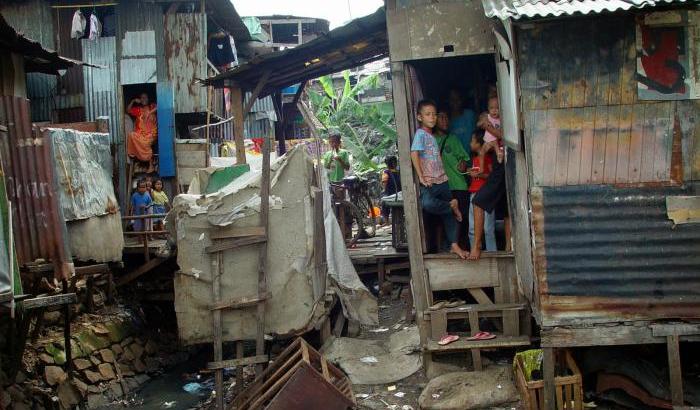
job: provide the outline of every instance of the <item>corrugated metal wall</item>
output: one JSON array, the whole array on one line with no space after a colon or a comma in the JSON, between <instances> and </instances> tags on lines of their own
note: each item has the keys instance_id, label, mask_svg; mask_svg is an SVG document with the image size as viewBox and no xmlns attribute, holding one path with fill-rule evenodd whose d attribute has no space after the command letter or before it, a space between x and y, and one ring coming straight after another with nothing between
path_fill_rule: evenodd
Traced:
<instances>
[{"instance_id":1,"label":"corrugated metal wall","mask_svg":"<svg viewBox=\"0 0 700 410\"><path fill-rule=\"evenodd\" d=\"M84 99L83 68L79 66L75 66L68 69L63 76L58 77L57 92L54 98L54 106L57 116L54 120L58 122L71 122L84 121ZM54 21L56 44L56 49L62 56L78 60L82 60L82 47L80 39L73 39L70 34L73 15L76 11L73 9L54 9ZM87 20L90 16L85 16Z\"/></svg>"},{"instance_id":2,"label":"corrugated metal wall","mask_svg":"<svg viewBox=\"0 0 700 410\"><path fill-rule=\"evenodd\" d=\"M116 144L123 144L123 139L120 126L122 117L122 111L119 106L116 58L116 37L104 37L96 40L82 40L82 50L84 61L105 67L100 69L96 69L89 67L84 67L84 80L86 115L88 121L94 121L99 117L105 116L109 117L111 143Z\"/></svg>"},{"instance_id":3,"label":"corrugated metal wall","mask_svg":"<svg viewBox=\"0 0 700 410\"><path fill-rule=\"evenodd\" d=\"M54 173L55 165L53 161L51 140L40 132L32 129L29 112L29 103L25 98L11 97L0 97L0 123L7 127L8 138L2 140L1 148L8 198L12 204L13 227L17 257L20 264L30 263L40 258L57 264L56 276L67 278L70 273L70 253L67 248L64 219L60 208L56 189L58 181Z\"/></svg>"},{"instance_id":4,"label":"corrugated metal wall","mask_svg":"<svg viewBox=\"0 0 700 410\"><path fill-rule=\"evenodd\" d=\"M666 214L665 197L676 195L699 195L692 182L695 166L692 151L698 144L700 136L700 109L691 101L640 101L637 96L634 16L630 14L543 22L519 29L520 86L530 190L532 227L534 234L534 277L520 275L523 286L534 286L542 326L667 318L696 317L700 307L700 226L693 224L674 226ZM527 199L520 195L516 203L526 203Z\"/></svg>"},{"instance_id":5,"label":"corrugated metal wall","mask_svg":"<svg viewBox=\"0 0 700 410\"><path fill-rule=\"evenodd\" d=\"M245 138L264 138L262 137L274 138L275 129L274 128L274 123L268 118L269 114L274 116L275 109L272 97L268 96L261 99L257 99L253 105L250 112L246 117L244 124L244 132ZM244 105L246 105L251 95L249 92L245 94L244 101Z\"/></svg>"},{"instance_id":6,"label":"corrugated metal wall","mask_svg":"<svg viewBox=\"0 0 700 410\"><path fill-rule=\"evenodd\" d=\"M207 69L206 38L205 18L199 13L174 13L165 16L164 33L165 42L164 46L168 69L168 77L174 89L175 95L174 109L176 113L206 112L206 101L207 95L206 88L196 83L196 80L206 78Z\"/></svg>"}]
</instances>

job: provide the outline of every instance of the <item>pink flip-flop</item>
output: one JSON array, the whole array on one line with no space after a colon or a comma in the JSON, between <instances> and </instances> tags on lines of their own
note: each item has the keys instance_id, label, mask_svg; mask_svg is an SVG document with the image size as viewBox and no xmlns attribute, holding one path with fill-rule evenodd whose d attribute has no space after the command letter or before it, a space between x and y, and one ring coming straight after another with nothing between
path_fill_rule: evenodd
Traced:
<instances>
[{"instance_id":1,"label":"pink flip-flop","mask_svg":"<svg viewBox=\"0 0 700 410\"><path fill-rule=\"evenodd\" d=\"M488 340L496 338L496 335L492 334L488 332L481 332L481 331L467 338L467 340L473 341L478 340Z\"/></svg>"},{"instance_id":2,"label":"pink flip-flop","mask_svg":"<svg viewBox=\"0 0 700 410\"><path fill-rule=\"evenodd\" d=\"M447 345L456 341L459 339L459 335L450 335L448 334L444 336L437 342L441 346Z\"/></svg>"}]
</instances>

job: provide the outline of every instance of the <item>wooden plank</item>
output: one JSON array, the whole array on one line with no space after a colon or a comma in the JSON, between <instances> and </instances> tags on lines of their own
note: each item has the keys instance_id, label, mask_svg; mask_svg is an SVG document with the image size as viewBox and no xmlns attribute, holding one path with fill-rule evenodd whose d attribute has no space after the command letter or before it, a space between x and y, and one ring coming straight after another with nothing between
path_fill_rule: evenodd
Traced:
<instances>
[{"instance_id":1,"label":"wooden plank","mask_svg":"<svg viewBox=\"0 0 700 410\"><path fill-rule=\"evenodd\" d=\"M470 311L468 315L470 328L470 334L473 336L480 331L479 324L479 313L475 311ZM481 352L479 348L471 349L472 360L473 366L475 371L481 371L483 368L481 357Z\"/></svg>"},{"instance_id":2,"label":"wooden plank","mask_svg":"<svg viewBox=\"0 0 700 410\"><path fill-rule=\"evenodd\" d=\"M116 280L116 286L122 286L134 280L158 266L165 262L168 258L163 258L157 257L143 264L133 271L121 277Z\"/></svg>"},{"instance_id":3,"label":"wooden plank","mask_svg":"<svg viewBox=\"0 0 700 410\"><path fill-rule=\"evenodd\" d=\"M673 128L673 104L669 102L660 103L659 111L657 115L656 131L654 141L655 151L654 158L655 158L652 177L654 181L666 181L670 180L670 174L672 150Z\"/></svg>"},{"instance_id":4,"label":"wooden plank","mask_svg":"<svg viewBox=\"0 0 700 410\"><path fill-rule=\"evenodd\" d=\"M424 263L426 268L431 290L435 291L485 287L498 286L499 282L498 273L498 265L496 259L492 258L483 258L476 261L467 261L456 259L426 259Z\"/></svg>"},{"instance_id":5,"label":"wooden plank","mask_svg":"<svg viewBox=\"0 0 700 410\"><path fill-rule=\"evenodd\" d=\"M440 340L447 332L447 316L446 312L442 311L437 311L432 314L430 318L431 330L431 340Z\"/></svg>"},{"instance_id":6,"label":"wooden plank","mask_svg":"<svg viewBox=\"0 0 700 410\"><path fill-rule=\"evenodd\" d=\"M450 308L445 308L437 310L427 310L423 312L426 315L432 315L441 312L449 314L458 313L467 313L471 311L475 311L483 313L485 312L508 311L517 311L525 309L527 305L523 303L506 303L502 304L485 305L481 304L471 304Z\"/></svg>"},{"instance_id":7,"label":"wooden plank","mask_svg":"<svg viewBox=\"0 0 700 410\"><path fill-rule=\"evenodd\" d=\"M543 181L545 156L544 153L544 146L546 135L544 131L544 127L546 120L547 111L541 110L526 111L524 117L526 129L526 139L531 142L531 146L529 150L531 153L531 166L533 178L534 185L542 185Z\"/></svg>"},{"instance_id":8,"label":"wooden plank","mask_svg":"<svg viewBox=\"0 0 700 410\"><path fill-rule=\"evenodd\" d=\"M550 110L547 114L544 126L545 143L543 147L544 162L542 184L544 186L551 186L555 185L556 172L557 166L557 158L556 154L559 141L559 131L557 122L558 110Z\"/></svg>"},{"instance_id":9,"label":"wooden plank","mask_svg":"<svg viewBox=\"0 0 700 410\"><path fill-rule=\"evenodd\" d=\"M620 117L618 137L618 146L617 165L615 178L615 182L620 183L629 183L630 144L631 140L632 114L632 105L620 105Z\"/></svg>"},{"instance_id":10,"label":"wooden plank","mask_svg":"<svg viewBox=\"0 0 700 410\"><path fill-rule=\"evenodd\" d=\"M567 181L568 166L569 160L569 142L571 138L570 129L570 118L571 120L570 110L556 110L554 123L551 125L556 128L557 140L556 148L551 147L550 155L555 156L555 165L554 186L561 186L566 185Z\"/></svg>"},{"instance_id":11,"label":"wooden plank","mask_svg":"<svg viewBox=\"0 0 700 410\"><path fill-rule=\"evenodd\" d=\"M620 85L621 104L635 104L637 101L637 83L635 77L637 61L636 44L636 27L633 19L623 19L621 24L624 28L623 32L624 42L622 58L622 65Z\"/></svg>"},{"instance_id":12,"label":"wooden plank","mask_svg":"<svg viewBox=\"0 0 700 410\"><path fill-rule=\"evenodd\" d=\"M514 337L500 336L489 340L483 340L471 341L463 337L454 342L444 346L440 346L437 341L429 340L424 345L426 350L430 352L441 353L459 351L464 351L472 349L486 349L509 348L525 346L530 346L530 341L528 336L518 336Z\"/></svg>"},{"instance_id":13,"label":"wooden plank","mask_svg":"<svg viewBox=\"0 0 700 410\"><path fill-rule=\"evenodd\" d=\"M632 112L632 116L630 136L629 165L629 169L628 173L629 177L629 182L636 183L641 182L642 159L645 113L645 108L648 104L634 104Z\"/></svg>"},{"instance_id":14,"label":"wooden plank","mask_svg":"<svg viewBox=\"0 0 700 410\"><path fill-rule=\"evenodd\" d=\"M207 151L185 151L183 152L177 152L177 164L179 168L206 168L207 164Z\"/></svg>"},{"instance_id":15,"label":"wooden plank","mask_svg":"<svg viewBox=\"0 0 700 410\"><path fill-rule=\"evenodd\" d=\"M652 331L653 336L660 337L665 337L673 335L679 336L688 335L696 335L700 334L700 323L669 323L667 324L651 324L650 327Z\"/></svg>"},{"instance_id":16,"label":"wooden plank","mask_svg":"<svg viewBox=\"0 0 700 410\"><path fill-rule=\"evenodd\" d=\"M238 359L234 359L211 362L207 363L207 370L217 370L222 369L242 366L246 366L263 363L269 363L269 358L266 354L261 356L256 356L246 357Z\"/></svg>"},{"instance_id":17,"label":"wooden plank","mask_svg":"<svg viewBox=\"0 0 700 410\"><path fill-rule=\"evenodd\" d=\"M269 201L271 185L270 176L270 138L264 138L263 149L263 158L261 182L261 187L260 226L262 226L265 232L265 237L269 237ZM260 245L259 254L258 285L258 294L260 298L267 293L267 266L268 250L267 243L265 242ZM265 304L260 302L257 306L257 323L256 346L256 355L263 355L265 346L264 336L265 332ZM259 376L263 370L262 366L256 366L256 372ZM329 322L328 325L328 331L323 334L330 333Z\"/></svg>"},{"instance_id":18,"label":"wooden plank","mask_svg":"<svg viewBox=\"0 0 700 410\"><path fill-rule=\"evenodd\" d=\"M243 110L243 94L241 88L237 86L230 88L230 96L234 126L234 137L236 152L236 164L246 164L244 137L244 124L245 116Z\"/></svg>"},{"instance_id":19,"label":"wooden plank","mask_svg":"<svg viewBox=\"0 0 700 410\"><path fill-rule=\"evenodd\" d=\"M669 335L667 338L667 343L668 361L670 377L671 401L674 406L683 406L684 404L683 384L681 366L681 362L679 346L679 335Z\"/></svg>"},{"instance_id":20,"label":"wooden plank","mask_svg":"<svg viewBox=\"0 0 700 410\"><path fill-rule=\"evenodd\" d=\"M609 99L610 74L609 67L610 63L608 38L610 37L610 30L612 25L607 21L592 21L591 31L598 33L598 40L596 43L597 53L600 57L597 62L596 79L595 89L593 98L597 107L603 107L608 105Z\"/></svg>"},{"instance_id":21,"label":"wooden plank","mask_svg":"<svg viewBox=\"0 0 700 410\"><path fill-rule=\"evenodd\" d=\"M467 288L468 291L471 295L480 304L491 305L495 304L494 303L486 293L480 288Z\"/></svg>"},{"instance_id":22,"label":"wooden plank","mask_svg":"<svg viewBox=\"0 0 700 410\"><path fill-rule=\"evenodd\" d=\"M503 310L503 332L505 336L517 336L520 334L519 321L520 321L519 314L520 310Z\"/></svg>"},{"instance_id":23,"label":"wooden plank","mask_svg":"<svg viewBox=\"0 0 700 410\"><path fill-rule=\"evenodd\" d=\"M592 179L594 143L595 127L595 107L585 107L582 111L583 118L581 132L581 153L580 158L579 181L580 184L590 184Z\"/></svg>"},{"instance_id":24,"label":"wooden plank","mask_svg":"<svg viewBox=\"0 0 700 410\"><path fill-rule=\"evenodd\" d=\"M218 240L213 244L204 248L207 253L216 253L221 251L259 244L266 244L266 236L248 236L250 237L235 238Z\"/></svg>"},{"instance_id":25,"label":"wooden plank","mask_svg":"<svg viewBox=\"0 0 700 410\"><path fill-rule=\"evenodd\" d=\"M607 131L607 120L608 114L607 107L603 106L595 106L595 114L593 145L591 178L590 182L594 184L599 184L603 182L604 178L606 141Z\"/></svg>"},{"instance_id":26,"label":"wooden plank","mask_svg":"<svg viewBox=\"0 0 700 410\"><path fill-rule=\"evenodd\" d=\"M611 41L608 46L609 50L608 68L606 69L610 70L610 81L608 91L608 96L607 105L614 106L621 104L621 94L620 96L622 71L624 58L624 51L625 41L624 28L618 24L612 26L612 30L610 32L612 35Z\"/></svg>"},{"instance_id":27,"label":"wooden plank","mask_svg":"<svg viewBox=\"0 0 700 410\"><path fill-rule=\"evenodd\" d=\"M426 310L429 299L428 280L423 259L422 238L420 228L420 217L418 209L418 198L410 154L411 137L410 116L412 111L407 94L407 80L404 72L405 64L398 62L393 62L391 66L393 97L395 120L398 137L398 149L400 166L404 171L401 179L404 202L404 208L410 260L411 266L412 289L414 296L414 302L417 313ZM417 322L422 343L426 341L428 332L427 323L417 314ZM426 357L424 363L427 372L431 369L430 357Z\"/></svg>"},{"instance_id":28,"label":"wooden plank","mask_svg":"<svg viewBox=\"0 0 700 410\"><path fill-rule=\"evenodd\" d=\"M75 267L75 272L76 276L83 276L98 275L108 273L110 270L109 265L105 263L100 263L102 264L97 264L86 266Z\"/></svg>"},{"instance_id":29,"label":"wooden plank","mask_svg":"<svg viewBox=\"0 0 700 410\"><path fill-rule=\"evenodd\" d=\"M654 165L656 161L655 156L655 145L657 118L661 104L657 103L649 103L644 105L645 107L645 116L643 122L643 133L642 154L640 174L640 181L645 182L654 181Z\"/></svg>"},{"instance_id":30,"label":"wooden plank","mask_svg":"<svg viewBox=\"0 0 700 410\"><path fill-rule=\"evenodd\" d=\"M247 116L257 99L265 85L266 85L272 71L268 70L263 73L251 94L243 109L243 118L245 121L245 116Z\"/></svg>"},{"instance_id":31,"label":"wooden plank","mask_svg":"<svg viewBox=\"0 0 700 410\"><path fill-rule=\"evenodd\" d=\"M555 389L556 391L555 380L555 356L554 348L543 348L543 374L544 388L543 392L544 402L544 406L542 410L555 410L556 406Z\"/></svg>"},{"instance_id":32,"label":"wooden plank","mask_svg":"<svg viewBox=\"0 0 700 410\"><path fill-rule=\"evenodd\" d=\"M223 343L221 310L217 309L212 312L213 339L213 348L214 362L221 362L223 359ZM221 279L224 270L223 263L223 254L219 252L211 256L213 277L212 288L213 303L216 304L220 302L221 298ZM218 368L215 373L215 387L217 392L223 392L223 368ZM216 398L216 410L224 410L224 394L219 394Z\"/></svg>"},{"instance_id":33,"label":"wooden plank","mask_svg":"<svg viewBox=\"0 0 700 410\"><path fill-rule=\"evenodd\" d=\"M40 296L33 298L23 300L17 303L21 303L23 308L28 310L52 306L72 304L77 303L77 297L75 293L64 293L66 294L61 294L46 296Z\"/></svg>"},{"instance_id":34,"label":"wooden plank","mask_svg":"<svg viewBox=\"0 0 700 410\"><path fill-rule=\"evenodd\" d=\"M566 185L577 185L581 183L580 175L582 151L581 142L582 144L583 114L583 108L574 108L569 110L570 124L568 139L569 141L569 152Z\"/></svg>"},{"instance_id":35,"label":"wooden plank","mask_svg":"<svg viewBox=\"0 0 700 410\"><path fill-rule=\"evenodd\" d=\"M605 165L604 170L603 183L614 183L617 171L618 143L618 139L620 115L620 106L608 106L608 123L606 136L605 153Z\"/></svg>"},{"instance_id":36,"label":"wooden plank","mask_svg":"<svg viewBox=\"0 0 700 410\"><path fill-rule=\"evenodd\" d=\"M227 227L211 230L209 236L211 240L218 239L225 239L246 237L255 236L265 236L265 231L263 227L256 226L244 227L237 227L229 226Z\"/></svg>"},{"instance_id":37,"label":"wooden plank","mask_svg":"<svg viewBox=\"0 0 700 410\"><path fill-rule=\"evenodd\" d=\"M262 295L262 297L257 297L249 298L247 297L225 300L214 303L209 306L209 310L210 310L239 309L254 306L261 302L264 302L266 299L266 295Z\"/></svg>"}]
</instances>

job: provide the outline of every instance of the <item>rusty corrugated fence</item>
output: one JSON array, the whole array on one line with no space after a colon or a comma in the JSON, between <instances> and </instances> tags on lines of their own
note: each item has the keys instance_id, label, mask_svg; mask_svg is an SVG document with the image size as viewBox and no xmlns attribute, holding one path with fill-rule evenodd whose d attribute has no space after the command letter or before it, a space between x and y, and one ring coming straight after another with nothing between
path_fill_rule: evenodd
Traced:
<instances>
[{"instance_id":1,"label":"rusty corrugated fence","mask_svg":"<svg viewBox=\"0 0 700 410\"><path fill-rule=\"evenodd\" d=\"M53 262L56 267L55 273L58 278L68 278L72 272L70 256L67 247L65 224L59 205L50 138L37 128L32 129L28 99L18 97L2 96L0 100L0 122L6 129L7 138L2 138L2 165L6 182L9 200L12 204L13 229L18 262L22 265L42 259L48 262Z\"/></svg>"}]
</instances>

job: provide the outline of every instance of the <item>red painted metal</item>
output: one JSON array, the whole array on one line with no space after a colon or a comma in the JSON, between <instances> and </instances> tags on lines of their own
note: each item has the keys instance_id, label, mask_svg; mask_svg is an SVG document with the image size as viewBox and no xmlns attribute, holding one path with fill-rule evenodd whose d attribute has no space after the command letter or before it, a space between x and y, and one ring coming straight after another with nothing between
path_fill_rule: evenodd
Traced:
<instances>
[{"instance_id":1,"label":"red painted metal","mask_svg":"<svg viewBox=\"0 0 700 410\"><path fill-rule=\"evenodd\" d=\"M71 275L73 270L65 234L66 229L58 199L57 180L54 171L55 167L52 154L51 143L48 133L32 127L28 100L19 97L3 96L0 100L0 123L7 128L7 137L2 142L2 165L7 187L8 199L12 204L14 236L18 261L21 266L41 259L55 264L55 276L59 279L68 279Z\"/></svg>"}]
</instances>

